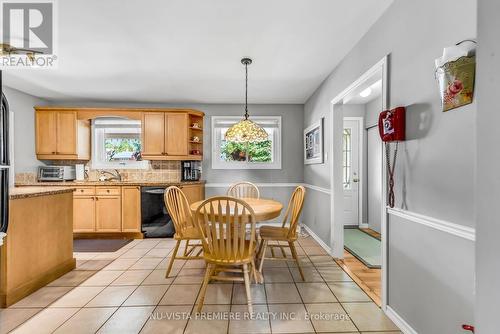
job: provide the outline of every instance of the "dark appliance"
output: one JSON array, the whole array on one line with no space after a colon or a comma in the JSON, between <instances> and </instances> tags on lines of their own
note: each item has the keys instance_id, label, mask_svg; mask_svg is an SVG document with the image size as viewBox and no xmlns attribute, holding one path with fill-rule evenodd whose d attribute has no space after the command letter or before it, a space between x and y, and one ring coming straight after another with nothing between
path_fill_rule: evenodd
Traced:
<instances>
[{"instance_id":1,"label":"dark appliance","mask_svg":"<svg viewBox=\"0 0 500 334\"><path fill-rule=\"evenodd\" d=\"M158 238L173 237L175 230L173 223L164 203L164 197L165 187L141 187L141 229L145 238Z\"/></svg>"},{"instance_id":2,"label":"dark appliance","mask_svg":"<svg viewBox=\"0 0 500 334\"><path fill-rule=\"evenodd\" d=\"M182 170L182 181L196 181L200 180L201 176L201 162L199 161L183 161L181 162Z\"/></svg>"},{"instance_id":3,"label":"dark appliance","mask_svg":"<svg viewBox=\"0 0 500 334\"><path fill-rule=\"evenodd\" d=\"M2 73L0 70L0 105L1 103L0 112L0 225L0 232L5 234L7 231L9 215L8 209L9 201L9 170L10 166L9 147L9 107L5 96L2 90ZM1 234L0 235L0 245L1 243Z\"/></svg>"}]
</instances>

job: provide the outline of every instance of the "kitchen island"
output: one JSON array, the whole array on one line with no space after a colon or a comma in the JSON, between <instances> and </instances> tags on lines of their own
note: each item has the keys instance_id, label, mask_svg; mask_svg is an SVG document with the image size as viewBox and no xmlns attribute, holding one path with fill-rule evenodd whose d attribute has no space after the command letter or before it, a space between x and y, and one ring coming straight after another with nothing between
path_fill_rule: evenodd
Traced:
<instances>
[{"instance_id":1,"label":"kitchen island","mask_svg":"<svg viewBox=\"0 0 500 334\"><path fill-rule=\"evenodd\" d=\"M9 224L4 244L0 249L0 307L7 307L75 268L76 261L73 257L73 194L74 188L68 187L23 187L11 189L9 201Z\"/></svg>"}]
</instances>

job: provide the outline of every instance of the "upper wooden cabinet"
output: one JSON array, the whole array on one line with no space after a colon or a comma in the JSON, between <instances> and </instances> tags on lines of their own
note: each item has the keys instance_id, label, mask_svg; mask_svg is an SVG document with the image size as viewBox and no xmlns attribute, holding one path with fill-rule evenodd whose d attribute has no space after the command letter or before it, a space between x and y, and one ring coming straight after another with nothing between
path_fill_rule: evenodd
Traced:
<instances>
[{"instance_id":1,"label":"upper wooden cabinet","mask_svg":"<svg viewBox=\"0 0 500 334\"><path fill-rule=\"evenodd\" d=\"M90 160L90 121L78 120L76 111L45 109L37 107L35 113L35 129L36 151L37 158L41 160L65 159L66 160Z\"/></svg>"},{"instance_id":2,"label":"upper wooden cabinet","mask_svg":"<svg viewBox=\"0 0 500 334\"><path fill-rule=\"evenodd\" d=\"M204 113L193 109L127 108L83 108L61 107L35 107L36 113L35 129L36 133L36 155L39 160L90 160L90 120L99 117L123 117L142 121L142 155L145 160L202 160L203 150L203 121Z\"/></svg>"},{"instance_id":3,"label":"upper wooden cabinet","mask_svg":"<svg viewBox=\"0 0 500 334\"><path fill-rule=\"evenodd\" d=\"M165 153L165 117L164 113L149 112L147 113L143 113L142 118L142 153L143 157L147 159L148 156L163 156Z\"/></svg>"},{"instance_id":4,"label":"upper wooden cabinet","mask_svg":"<svg viewBox=\"0 0 500 334\"><path fill-rule=\"evenodd\" d=\"M165 151L166 155L171 156L185 156L189 155L188 148L189 135L188 130L188 114L184 113L165 113L165 127L166 131L165 136Z\"/></svg>"},{"instance_id":5,"label":"upper wooden cabinet","mask_svg":"<svg viewBox=\"0 0 500 334\"><path fill-rule=\"evenodd\" d=\"M202 156L202 151L200 147L202 143L202 133L203 113L197 112L169 111L164 112L143 112L142 117L142 155L144 159L151 160L201 160ZM194 119L198 127L195 131L191 130ZM195 142L193 137L197 137Z\"/></svg>"}]
</instances>

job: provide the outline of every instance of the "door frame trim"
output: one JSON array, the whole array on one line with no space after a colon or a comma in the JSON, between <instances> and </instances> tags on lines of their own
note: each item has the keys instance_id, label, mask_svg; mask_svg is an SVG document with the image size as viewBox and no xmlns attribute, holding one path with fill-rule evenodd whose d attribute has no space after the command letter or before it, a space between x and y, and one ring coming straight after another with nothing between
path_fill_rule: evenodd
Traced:
<instances>
[{"instance_id":1,"label":"door frame trim","mask_svg":"<svg viewBox=\"0 0 500 334\"><path fill-rule=\"evenodd\" d=\"M357 117L347 116L349 117L343 117L343 121L356 121L358 124L358 177L359 181L358 190L358 226L361 227L363 226L363 197L364 175L364 167L363 162L364 164L364 158L363 154L364 150L364 117L355 116Z\"/></svg>"},{"instance_id":2,"label":"door frame trim","mask_svg":"<svg viewBox=\"0 0 500 334\"><path fill-rule=\"evenodd\" d=\"M330 122L331 132L331 143L329 153L332 158L330 166L331 190L332 195L330 209L331 230L330 243L332 251L331 255L342 260L344 251L343 224L342 218L343 206L342 170L341 155L342 131L338 131L342 127L337 123L343 122L343 114L336 112L340 103L350 91L356 88L378 71L382 70L382 109L385 110L389 108L389 67L390 55L388 54L362 74L352 83L345 89L331 100L330 107L331 118ZM385 153L385 146L381 144L382 148L381 171L382 182L381 197L381 251L382 255L381 282L381 307L384 312L387 310L388 290L388 255L387 251L388 245L388 233L387 224L388 220L386 207L387 199L387 174L385 166L386 162Z\"/></svg>"}]
</instances>

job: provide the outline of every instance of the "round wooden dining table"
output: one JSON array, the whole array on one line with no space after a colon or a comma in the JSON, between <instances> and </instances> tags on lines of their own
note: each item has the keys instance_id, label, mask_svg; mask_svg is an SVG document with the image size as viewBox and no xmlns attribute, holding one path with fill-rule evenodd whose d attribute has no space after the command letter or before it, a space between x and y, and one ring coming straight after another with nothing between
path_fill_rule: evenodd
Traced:
<instances>
[{"instance_id":1,"label":"round wooden dining table","mask_svg":"<svg viewBox=\"0 0 500 334\"><path fill-rule=\"evenodd\" d=\"M254 210L256 222L260 222L265 221L273 219L277 217L281 214L281 210L283 209L283 205L279 202L274 200L261 198L239 198L249 204L250 207ZM204 201L199 201L191 204L190 206L191 210L194 214L198 208Z\"/></svg>"}]
</instances>

